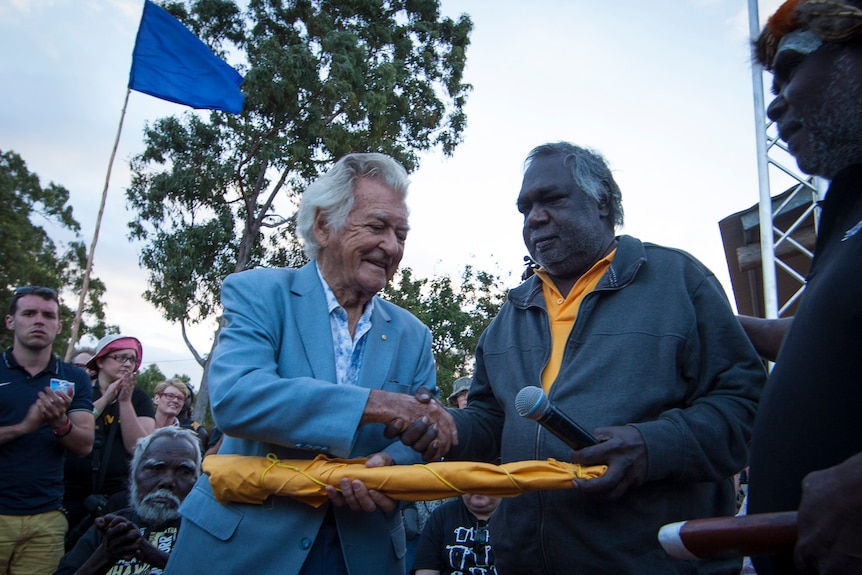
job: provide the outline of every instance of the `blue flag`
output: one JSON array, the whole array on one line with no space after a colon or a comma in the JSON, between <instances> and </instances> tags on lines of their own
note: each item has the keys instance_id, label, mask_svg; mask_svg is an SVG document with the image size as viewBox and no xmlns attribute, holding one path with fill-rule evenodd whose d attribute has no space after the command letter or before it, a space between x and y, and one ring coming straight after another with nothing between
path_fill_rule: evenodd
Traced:
<instances>
[{"instance_id":1,"label":"blue flag","mask_svg":"<svg viewBox=\"0 0 862 575\"><path fill-rule=\"evenodd\" d=\"M242 111L244 96L239 88L243 78L236 70L214 54L206 45L178 20L149 0L145 0L143 13L136 39L129 80L129 88L162 99L200 109L212 109L237 114Z\"/></svg>"}]
</instances>

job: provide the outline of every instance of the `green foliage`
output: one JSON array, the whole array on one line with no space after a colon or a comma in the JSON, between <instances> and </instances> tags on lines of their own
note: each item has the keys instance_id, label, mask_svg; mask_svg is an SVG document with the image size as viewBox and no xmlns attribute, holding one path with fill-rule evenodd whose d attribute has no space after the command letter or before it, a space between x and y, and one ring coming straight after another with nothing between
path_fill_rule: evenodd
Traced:
<instances>
[{"instance_id":1,"label":"green foliage","mask_svg":"<svg viewBox=\"0 0 862 575\"><path fill-rule=\"evenodd\" d=\"M441 390L441 397L447 397L452 390L452 383L459 377L472 375L475 348L482 333L496 315L506 298L506 290L500 277L486 272L475 270L469 265L464 268L459 285L454 285L451 277L445 276L429 279L415 279L411 268L403 268L381 294L384 298L410 311L429 327L433 338L432 347L437 365L437 383Z\"/></svg>"},{"instance_id":2,"label":"green foliage","mask_svg":"<svg viewBox=\"0 0 862 575\"><path fill-rule=\"evenodd\" d=\"M156 364L153 363L148 365L147 367L139 372L136 377L136 387L137 387L145 391L150 397L154 397L154 391L157 384L167 379Z\"/></svg>"},{"instance_id":3,"label":"green foliage","mask_svg":"<svg viewBox=\"0 0 862 575\"><path fill-rule=\"evenodd\" d=\"M440 17L438 0L289 1L251 0L244 13L231 0L201 0L192 3L170 2L165 7L184 22L214 50L244 60L246 107L240 116L213 111L206 120L194 113L160 119L145 130L145 150L132 160L133 181L126 195L137 216L130 224L130 236L145 242L140 262L150 271L146 296L171 322L197 322L217 314L220 283L227 274L259 265L301 263L302 257L293 234L266 232L290 222L291 215L282 216L276 213L276 204L293 211L299 191L334 160L350 151L381 151L399 159L409 170L416 168L418 153L438 145L449 155L460 141L465 122L463 108L470 86L461 82L472 23L465 15L457 21Z\"/></svg>"},{"instance_id":4,"label":"green foliage","mask_svg":"<svg viewBox=\"0 0 862 575\"><path fill-rule=\"evenodd\" d=\"M74 219L72 207L68 205L69 193L64 187L51 183L42 188L37 175L30 172L22 158L13 151L0 152L0 251L3 255L3 264L0 268L0 294L4 311L12 300L14 289L24 285L40 285L57 289L61 295L61 315L63 330L54 343L54 351L63 356L67 346L86 267L87 250L80 238L80 224ZM90 288L79 333L91 335L97 339L116 329L105 324L103 297L106 288L99 279L91 277ZM44 225L49 225L71 233L75 239L67 243L58 244L48 234ZM0 335L0 348L5 348L12 344L12 333L4 330ZM70 308L65 301L73 302Z\"/></svg>"}]
</instances>

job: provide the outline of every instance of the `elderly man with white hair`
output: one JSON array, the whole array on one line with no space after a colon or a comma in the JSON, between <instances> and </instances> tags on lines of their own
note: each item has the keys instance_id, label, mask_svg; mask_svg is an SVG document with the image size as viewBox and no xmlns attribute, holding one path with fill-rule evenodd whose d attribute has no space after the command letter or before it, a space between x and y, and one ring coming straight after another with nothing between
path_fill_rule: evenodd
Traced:
<instances>
[{"instance_id":1,"label":"elderly man with white hair","mask_svg":"<svg viewBox=\"0 0 862 575\"><path fill-rule=\"evenodd\" d=\"M139 574L161 573L166 564L180 527L179 507L200 475L201 453L197 435L186 429L170 426L157 430L137 443L130 470L130 508L97 518L95 523L61 561L55 574L101 575L133 572Z\"/></svg>"}]
</instances>

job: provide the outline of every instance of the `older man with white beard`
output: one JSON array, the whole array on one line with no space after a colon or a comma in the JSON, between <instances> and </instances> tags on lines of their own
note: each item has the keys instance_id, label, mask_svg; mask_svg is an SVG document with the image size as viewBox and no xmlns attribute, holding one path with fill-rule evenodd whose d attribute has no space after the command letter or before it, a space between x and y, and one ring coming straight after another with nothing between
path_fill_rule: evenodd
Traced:
<instances>
[{"instance_id":1,"label":"older man with white beard","mask_svg":"<svg viewBox=\"0 0 862 575\"><path fill-rule=\"evenodd\" d=\"M165 427L138 441L131 464L129 498L131 507L97 518L94 525L63 558L55 574L100 575L118 575L128 573L156 575L162 573L178 533L180 522L179 507L200 475L201 453L197 436L191 431L176 427Z\"/></svg>"}]
</instances>

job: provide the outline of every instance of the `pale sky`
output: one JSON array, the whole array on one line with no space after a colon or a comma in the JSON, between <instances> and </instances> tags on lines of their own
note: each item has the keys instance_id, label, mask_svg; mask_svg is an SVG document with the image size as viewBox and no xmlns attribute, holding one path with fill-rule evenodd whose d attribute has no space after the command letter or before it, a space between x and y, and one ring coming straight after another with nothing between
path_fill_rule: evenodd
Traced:
<instances>
[{"instance_id":1,"label":"pale sky","mask_svg":"<svg viewBox=\"0 0 862 575\"><path fill-rule=\"evenodd\" d=\"M474 22L465 80L474 86L466 108L468 123L463 142L450 159L437 152L425 156L418 171L411 176L411 231L402 263L422 277L459 274L465 264L506 276L516 285L526 251L521 236L521 219L515 208L524 157L535 145L563 139L604 153L622 190L627 224L619 231L645 240L686 250L710 267L730 294L730 284L717 221L758 202L753 99L749 51L747 2L743 0L626 0L605 3L592 0L443 0L443 13L453 18L465 11ZM91 243L99 201L120 117L143 0L0 0L0 149L17 151L45 186L52 181L67 188L86 243ZM185 372L198 384L201 372L183 342L179 326L167 323L141 295L146 288L146 272L138 266L140 246L128 241L125 190L129 182L128 159L143 150L142 127L164 116L185 114L187 108L132 91L112 176L93 272L106 283L107 320L143 342L145 366L154 361L167 376ZM191 331L192 340L201 354L209 351L214 325L206 324ZM778 6L780 0L760 0L761 22ZM66 303L75 308L78 300L66 296Z\"/></svg>"}]
</instances>

